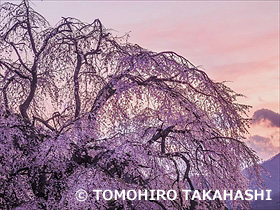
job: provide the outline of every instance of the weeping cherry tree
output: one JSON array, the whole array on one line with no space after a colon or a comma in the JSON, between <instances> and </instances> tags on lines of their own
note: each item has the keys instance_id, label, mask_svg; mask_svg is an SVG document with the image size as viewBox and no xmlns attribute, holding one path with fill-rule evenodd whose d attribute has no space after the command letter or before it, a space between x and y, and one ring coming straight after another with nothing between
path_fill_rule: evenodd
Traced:
<instances>
[{"instance_id":1,"label":"weeping cherry tree","mask_svg":"<svg viewBox=\"0 0 280 210\"><path fill-rule=\"evenodd\" d=\"M240 200L226 202L222 200L206 201L186 200L181 193L181 189L200 190L248 189L248 181L241 172L245 167L252 168L252 172L258 175L257 156L243 141L249 121L246 114L249 106L237 103L236 98L240 96L223 83L215 82L208 77L206 73L195 66L182 56L170 51L154 52L127 41L127 36L117 37L104 27L99 18L88 24L71 17L64 17L55 26L51 26L46 19L31 8L28 1L24 1L19 4L7 3L2 4L0 10L0 197L0 208L5 209L181 209L209 209L248 208L248 202ZM111 190L136 189L172 189L178 191L178 197L174 200L99 200L94 199L93 189ZM88 199L84 202L80 202L75 199L75 192L81 188L89 192Z\"/></svg>"}]
</instances>

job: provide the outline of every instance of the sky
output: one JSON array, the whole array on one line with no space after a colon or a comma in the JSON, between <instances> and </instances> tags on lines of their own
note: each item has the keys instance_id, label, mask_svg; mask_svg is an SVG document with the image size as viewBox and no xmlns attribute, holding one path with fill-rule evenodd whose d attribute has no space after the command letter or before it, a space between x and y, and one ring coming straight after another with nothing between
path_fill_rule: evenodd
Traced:
<instances>
[{"instance_id":1,"label":"sky","mask_svg":"<svg viewBox=\"0 0 280 210\"><path fill-rule=\"evenodd\" d=\"M75 17L89 23L98 17L105 27L112 30L113 34L120 36L129 33L129 42L138 44L143 47L157 52L167 50L175 51L203 70L215 81L228 81L227 85L237 92L244 94L247 98L241 98L237 101L253 106L248 115L254 119L250 128L247 143L264 161L279 152L280 115L279 98L279 1L50 1L45 0L41 1L32 1L31 6L46 18L53 26L63 17Z\"/></svg>"}]
</instances>

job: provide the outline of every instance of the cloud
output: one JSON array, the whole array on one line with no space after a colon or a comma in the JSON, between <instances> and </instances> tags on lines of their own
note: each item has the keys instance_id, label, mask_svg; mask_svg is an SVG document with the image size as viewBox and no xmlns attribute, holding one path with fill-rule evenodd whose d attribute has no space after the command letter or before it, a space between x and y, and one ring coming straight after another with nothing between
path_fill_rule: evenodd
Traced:
<instances>
[{"instance_id":1,"label":"cloud","mask_svg":"<svg viewBox=\"0 0 280 210\"><path fill-rule=\"evenodd\" d=\"M263 121L269 121L270 124L268 125L276 127L280 127L280 114L268 109L261 109L256 111L255 110L252 121L253 124L257 124Z\"/></svg>"},{"instance_id":2,"label":"cloud","mask_svg":"<svg viewBox=\"0 0 280 210\"><path fill-rule=\"evenodd\" d=\"M271 139L267 138L257 135L253 135L255 136L252 136L248 139L251 140L252 140L256 143L265 143L265 144L270 142L270 140Z\"/></svg>"},{"instance_id":3,"label":"cloud","mask_svg":"<svg viewBox=\"0 0 280 210\"><path fill-rule=\"evenodd\" d=\"M271 158L274 155L278 153L279 153L279 147L274 145L271 138L267 137L259 136L260 135L256 135L249 137L247 144L247 145L253 149L257 152L259 156L265 159Z\"/></svg>"}]
</instances>

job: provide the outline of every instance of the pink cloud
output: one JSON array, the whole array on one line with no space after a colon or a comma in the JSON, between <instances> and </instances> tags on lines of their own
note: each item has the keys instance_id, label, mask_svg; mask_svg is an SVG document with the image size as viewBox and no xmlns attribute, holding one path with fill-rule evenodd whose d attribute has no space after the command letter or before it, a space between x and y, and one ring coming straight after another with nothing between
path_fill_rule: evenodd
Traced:
<instances>
[{"instance_id":1,"label":"pink cloud","mask_svg":"<svg viewBox=\"0 0 280 210\"><path fill-rule=\"evenodd\" d=\"M280 146L277 146L273 145L272 140L269 138L257 135L256 135L249 137L247 144L249 146L256 151L259 155L259 156L265 160L270 158L274 155L280 152L279 147Z\"/></svg>"},{"instance_id":2,"label":"pink cloud","mask_svg":"<svg viewBox=\"0 0 280 210\"><path fill-rule=\"evenodd\" d=\"M271 126L276 127L280 127L280 114L272 111L273 110L265 109L261 109L256 111L255 111L253 116L252 118L252 122L253 124L257 124L267 120L268 121L268 125Z\"/></svg>"},{"instance_id":3,"label":"pink cloud","mask_svg":"<svg viewBox=\"0 0 280 210\"><path fill-rule=\"evenodd\" d=\"M249 79L247 80L252 80L257 74L261 74L265 72L265 73L268 77L271 76L268 72L271 72L277 75L277 71L279 64L279 57L277 56L273 56L266 59L256 60L258 61L243 62L239 62L221 65L212 67L211 70L216 76L219 79L229 79L233 81L245 77ZM268 78L266 81L270 81ZM223 74L220 73L223 72Z\"/></svg>"}]
</instances>

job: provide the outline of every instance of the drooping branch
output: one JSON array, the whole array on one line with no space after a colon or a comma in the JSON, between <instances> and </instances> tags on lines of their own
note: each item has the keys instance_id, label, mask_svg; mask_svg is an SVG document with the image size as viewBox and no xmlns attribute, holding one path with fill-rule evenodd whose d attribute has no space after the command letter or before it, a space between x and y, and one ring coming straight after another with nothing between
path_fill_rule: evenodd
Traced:
<instances>
[{"instance_id":1,"label":"drooping branch","mask_svg":"<svg viewBox=\"0 0 280 210\"><path fill-rule=\"evenodd\" d=\"M26 17L27 31L29 36L30 42L34 55L37 56L37 53L35 41L32 33L32 26L30 22L30 13L29 11L30 9L28 1L24 1L24 3L26 10Z\"/></svg>"},{"instance_id":2,"label":"drooping branch","mask_svg":"<svg viewBox=\"0 0 280 210\"><path fill-rule=\"evenodd\" d=\"M75 66L73 81L74 79L74 87L75 107L75 118L76 118L80 115L81 103L80 95L79 91L80 87L79 82L79 75L81 68L83 64L82 62L84 59L85 63L88 63L87 58L87 56L100 54L100 48L101 42L103 38L103 32L102 25L100 21L101 20L96 19L91 25L95 25L98 24L99 26L98 30L99 34L97 45L95 49L91 49L91 50L85 53L80 52L79 49L79 42L80 42L87 37L85 36L83 36L75 38L70 38L70 40L72 40L74 44L76 53L77 55L76 60L76 68ZM72 32L71 25L68 21L68 26ZM106 34L104 37L107 36Z\"/></svg>"},{"instance_id":3,"label":"drooping branch","mask_svg":"<svg viewBox=\"0 0 280 210\"><path fill-rule=\"evenodd\" d=\"M18 72L17 67L3 61L0 61L0 68L2 65L6 68L11 72L13 72L17 74L20 78L29 80L29 81L31 80L30 77L29 77L25 75L19 71Z\"/></svg>"},{"instance_id":4,"label":"drooping branch","mask_svg":"<svg viewBox=\"0 0 280 210\"><path fill-rule=\"evenodd\" d=\"M12 42L8 43L11 45L16 53L17 56L19 60L21 65L28 71L30 72L30 70L23 61L20 54L19 53L14 43Z\"/></svg>"},{"instance_id":5,"label":"drooping branch","mask_svg":"<svg viewBox=\"0 0 280 210\"><path fill-rule=\"evenodd\" d=\"M75 118L77 118L79 116L80 112L81 103L79 93L79 80L78 78L80 69L81 69L82 62L82 58L80 54L79 53L78 51L77 54L77 60L76 67L74 73L74 89L75 105Z\"/></svg>"}]
</instances>

